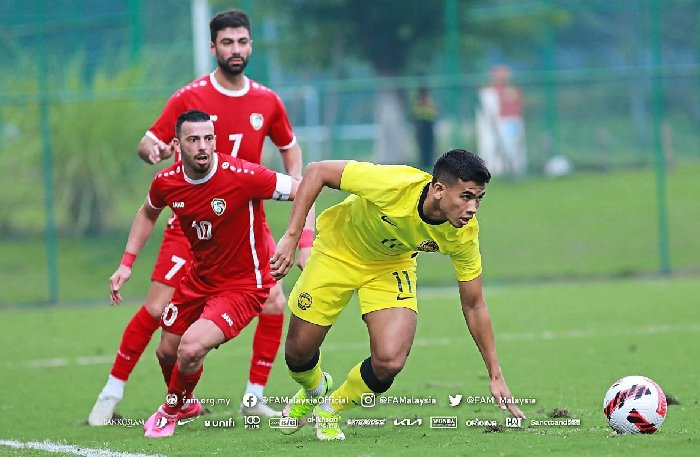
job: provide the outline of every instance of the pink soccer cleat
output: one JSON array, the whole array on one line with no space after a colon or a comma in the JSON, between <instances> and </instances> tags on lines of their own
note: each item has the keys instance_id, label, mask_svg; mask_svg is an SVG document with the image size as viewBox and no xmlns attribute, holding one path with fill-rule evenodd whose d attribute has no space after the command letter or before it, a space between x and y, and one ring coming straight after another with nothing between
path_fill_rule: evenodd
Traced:
<instances>
[{"instance_id":1,"label":"pink soccer cleat","mask_svg":"<svg viewBox=\"0 0 700 457\"><path fill-rule=\"evenodd\" d=\"M203 408L199 402L192 402L185 404L177 415L177 425L183 425L192 421L197 417L203 414ZM158 411L146 420L144 424L144 432L151 428L156 418Z\"/></svg>"},{"instance_id":2,"label":"pink soccer cleat","mask_svg":"<svg viewBox=\"0 0 700 457\"><path fill-rule=\"evenodd\" d=\"M163 412L161 407L148 419L149 426L146 430L144 436L148 438L159 438L171 436L173 435L178 418L178 415L170 415Z\"/></svg>"},{"instance_id":3,"label":"pink soccer cleat","mask_svg":"<svg viewBox=\"0 0 700 457\"><path fill-rule=\"evenodd\" d=\"M196 401L183 405L182 409L178 413L178 420L177 425L183 425L190 422L194 420L203 413L201 404Z\"/></svg>"}]
</instances>

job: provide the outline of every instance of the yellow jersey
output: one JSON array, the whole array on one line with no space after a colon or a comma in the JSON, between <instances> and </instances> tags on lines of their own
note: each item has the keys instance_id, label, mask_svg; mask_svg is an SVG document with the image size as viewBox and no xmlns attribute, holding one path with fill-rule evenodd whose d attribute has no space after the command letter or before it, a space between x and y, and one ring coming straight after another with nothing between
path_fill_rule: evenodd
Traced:
<instances>
[{"instance_id":1,"label":"yellow jersey","mask_svg":"<svg viewBox=\"0 0 700 457\"><path fill-rule=\"evenodd\" d=\"M432 175L408 166L390 165L379 165L363 162L349 161L345 167L341 178L340 189L353 193L342 202L327 209L320 214L317 221L318 233L313 248L328 256L339 259L351 264L360 263L365 265L395 263L412 263L415 269L415 258L418 252L438 252L451 256L458 281L469 281L479 276L482 270L478 236L478 222L475 216L463 228L455 228L447 221L437 224L422 217L422 205L426 197Z\"/></svg>"}]
</instances>

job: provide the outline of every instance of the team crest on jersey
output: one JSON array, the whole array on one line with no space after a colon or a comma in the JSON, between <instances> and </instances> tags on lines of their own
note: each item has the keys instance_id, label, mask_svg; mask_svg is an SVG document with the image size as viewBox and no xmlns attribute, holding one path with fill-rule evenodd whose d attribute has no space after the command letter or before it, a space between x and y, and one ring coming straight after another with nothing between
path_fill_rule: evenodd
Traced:
<instances>
[{"instance_id":1,"label":"team crest on jersey","mask_svg":"<svg viewBox=\"0 0 700 457\"><path fill-rule=\"evenodd\" d=\"M431 240L425 240L419 244L417 248L419 251L428 252L435 252L439 251L439 247L437 243L435 241Z\"/></svg>"},{"instance_id":2,"label":"team crest on jersey","mask_svg":"<svg viewBox=\"0 0 700 457\"><path fill-rule=\"evenodd\" d=\"M254 113L250 115L250 123L254 130L259 130L263 125L264 119L262 114L258 113Z\"/></svg>"},{"instance_id":3,"label":"team crest on jersey","mask_svg":"<svg viewBox=\"0 0 700 457\"><path fill-rule=\"evenodd\" d=\"M299 296L297 304L300 309L305 311L306 310L310 308L312 304L312 298L310 294L306 292L302 292Z\"/></svg>"},{"instance_id":4,"label":"team crest on jersey","mask_svg":"<svg viewBox=\"0 0 700 457\"><path fill-rule=\"evenodd\" d=\"M221 216L224 212L226 208L226 203L224 199L219 198L215 198L211 201L211 205L213 210L217 216Z\"/></svg>"}]
</instances>

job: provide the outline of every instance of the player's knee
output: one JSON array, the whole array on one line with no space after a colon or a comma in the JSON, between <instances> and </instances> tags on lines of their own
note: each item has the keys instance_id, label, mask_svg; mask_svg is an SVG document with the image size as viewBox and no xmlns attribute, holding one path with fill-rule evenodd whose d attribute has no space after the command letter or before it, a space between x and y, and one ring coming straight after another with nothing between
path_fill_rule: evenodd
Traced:
<instances>
[{"instance_id":1,"label":"player's knee","mask_svg":"<svg viewBox=\"0 0 700 457\"><path fill-rule=\"evenodd\" d=\"M156 301L146 301L143 306L145 307L150 316L156 319L160 319L166 306L168 302L164 303Z\"/></svg>"},{"instance_id":2,"label":"player's knee","mask_svg":"<svg viewBox=\"0 0 700 457\"><path fill-rule=\"evenodd\" d=\"M304 372L312 369L319 363L320 357L320 352L317 348L310 352L292 351L288 352L285 346L285 362L290 370L296 372Z\"/></svg>"},{"instance_id":3,"label":"player's knee","mask_svg":"<svg viewBox=\"0 0 700 457\"><path fill-rule=\"evenodd\" d=\"M287 340L285 343L285 360L288 367L296 371L297 368L306 366L315 357L318 352L316 348L310 349L306 349L299 345L295 345L293 341Z\"/></svg>"},{"instance_id":4,"label":"player's knee","mask_svg":"<svg viewBox=\"0 0 700 457\"><path fill-rule=\"evenodd\" d=\"M177 359L180 364L184 366L194 366L199 364L206 354L206 348L200 342L194 341L186 341L183 339L180 344L177 351Z\"/></svg>"},{"instance_id":5,"label":"player's knee","mask_svg":"<svg viewBox=\"0 0 700 457\"><path fill-rule=\"evenodd\" d=\"M160 343L156 350L156 355L158 359L161 363L165 363L167 365L171 365L175 363L177 359L177 347L170 347L167 345Z\"/></svg>"},{"instance_id":6,"label":"player's knee","mask_svg":"<svg viewBox=\"0 0 700 457\"><path fill-rule=\"evenodd\" d=\"M295 368L304 365L308 360L305 354L301 352L295 347L291 347L288 340L285 345L285 361L288 367Z\"/></svg>"},{"instance_id":7,"label":"player's knee","mask_svg":"<svg viewBox=\"0 0 700 457\"><path fill-rule=\"evenodd\" d=\"M372 355L372 368L377 377L378 378L383 381L388 379L392 379L401 372L406 362L406 355L396 355L382 356Z\"/></svg>"}]
</instances>

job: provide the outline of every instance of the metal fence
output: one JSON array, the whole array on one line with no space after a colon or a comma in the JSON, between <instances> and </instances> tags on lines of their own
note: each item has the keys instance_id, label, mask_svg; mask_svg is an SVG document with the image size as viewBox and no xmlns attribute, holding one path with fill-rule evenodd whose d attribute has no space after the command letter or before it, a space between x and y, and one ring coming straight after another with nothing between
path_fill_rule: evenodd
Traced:
<instances>
[{"instance_id":1,"label":"metal fence","mask_svg":"<svg viewBox=\"0 0 700 457\"><path fill-rule=\"evenodd\" d=\"M654 265L611 266L596 273L612 276L657 271L698 271L700 260L675 262L670 247L675 233L668 231L666 200L667 171L697 167L700 158L700 1L624 0L619 2L529 2L528 6L556 6L569 14L566 24L549 29L540 37L513 49L490 47L472 61L464 58L446 72L444 64L425 74L378 78L367 71L367 77L335 80L285 67L275 59L286 37L269 33L271 18L256 16L255 2L248 2L256 33L262 35L248 70L251 77L274 88L282 96L307 159L348 158L381 161L387 157L377 146L381 134L376 105L383 93L393 92L401 110L402 141L391 161L418 164L410 110L418 87L429 88L437 109L435 155L454 146L477 150L476 114L479 88L488 83L490 66L506 62L513 70L513 82L523 91L528 174L511 184L516 186L543 181L548 160L557 155L566 158L573 173L613 173L628 170L649 170L655 203L644 219L654 221L649 239L636 248L658 250L660 261ZM108 265L121 248L133 211L140 203L153 170L136 159L135 146L172 91L193 78L191 4L178 0L80 1L7 1L0 5L0 16L8 31L0 42L0 57L4 63L0 77L0 166L6 176L0 181L0 278L6 293L0 304L95 300L102 294L92 283L80 289L67 284L90 272L90 265ZM485 22L505 14L528 16L530 9L518 7L515 1L508 7L483 7L472 10L470 21ZM698 211L691 207L669 216L686 224ZM505 270L496 279L519 279L523 270ZM575 31L606 31L590 37L590 47ZM687 247L691 258L700 259L700 248L692 240ZM281 167L276 154L265 152L267 165ZM558 277L589 273L575 268L561 271ZM675 27L679 14L694 27ZM700 198L700 187L690 191Z\"/></svg>"}]
</instances>

